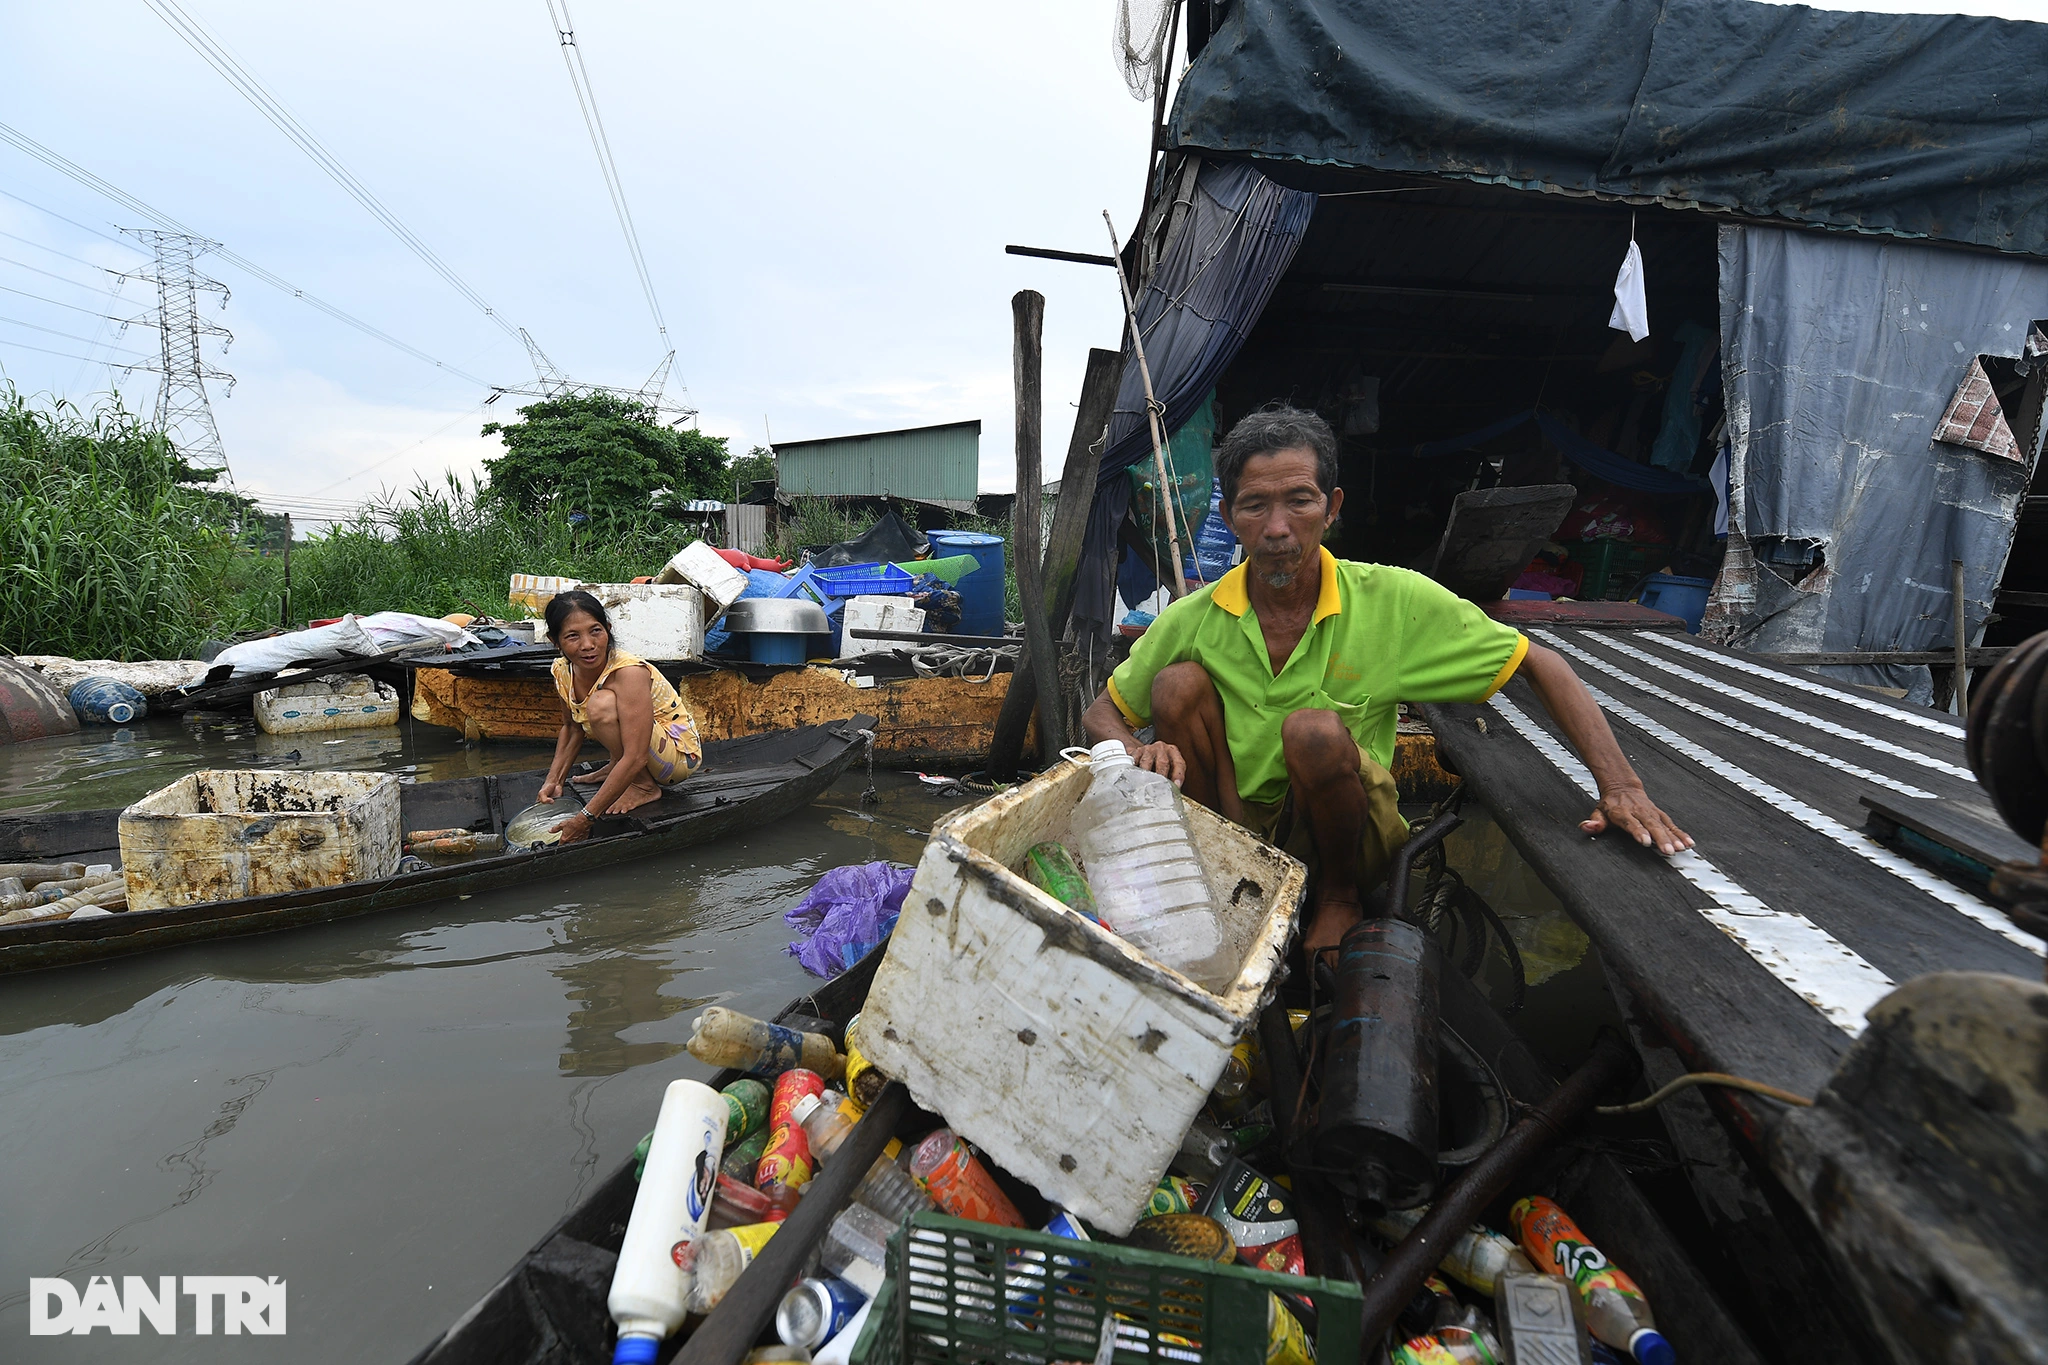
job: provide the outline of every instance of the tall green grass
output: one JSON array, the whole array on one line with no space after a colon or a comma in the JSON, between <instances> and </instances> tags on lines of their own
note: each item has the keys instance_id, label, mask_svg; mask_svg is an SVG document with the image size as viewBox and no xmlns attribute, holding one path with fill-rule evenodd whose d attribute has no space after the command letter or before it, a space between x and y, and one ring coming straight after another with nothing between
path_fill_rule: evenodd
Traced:
<instances>
[{"instance_id":1,"label":"tall green grass","mask_svg":"<svg viewBox=\"0 0 2048 1365\"><path fill-rule=\"evenodd\" d=\"M127 659L180 656L209 634L242 627L234 601L241 566L236 541L258 526L247 503L205 486L208 478L186 466L166 440L114 402L89 412L61 400L39 410L10 387L0 393L0 644L12 652Z\"/></svg>"},{"instance_id":2,"label":"tall green grass","mask_svg":"<svg viewBox=\"0 0 2048 1365\"><path fill-rule=\"evenodd\" d=\"M385 493L372 500L354 521L293 545L291 612L297 621L390 609L436 616L454 612L503 616L509 611L508 584L513 573L572 577L594 582L621 582L656 572L690 538L688 531L654 513L628 517L596 517L572 523L564 503L525 512L450 473L439 486L422 479L408 493ZM257 589L274 601L282 587L280 565L270 564L270 577Z\"/></svg>"}]
</instances>

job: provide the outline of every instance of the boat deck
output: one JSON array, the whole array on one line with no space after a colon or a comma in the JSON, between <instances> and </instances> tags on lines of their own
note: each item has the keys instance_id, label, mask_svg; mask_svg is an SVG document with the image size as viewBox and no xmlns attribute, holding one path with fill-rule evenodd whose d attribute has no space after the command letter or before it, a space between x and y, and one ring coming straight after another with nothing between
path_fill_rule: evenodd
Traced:
<instances>
[{"instance_id":1,"label":"boat deck","mask_svg":"<svg viewBox=\"0 0 2048 1365\"><path fill-rule=\"evenodd\" d=\"M2035 855L2000 823L1965 763L1962 726L1953 718L1794 670L1773 668L1637 616L1573 622L1562 612L1545 622L1516 620L1534 640L1561 652L1591 689L1653 799L1697 841L1693 852L1668 859L1612 835L1590 840L1576 826L1590 808L1594 783L1524 682L1516 679L1487 705L1427 707L1445 765L1457 770L1598 947L1612 977L1636 998L1621 1003L1661 1029L1691 1068L1730 1071L1813 1095L1864 1025L1865 1012L1898 983L1935 970L1982 970L2040 979L2043 946L1970 887L1990 861ZM1773 1106L1722 1091L1752 1140L1769 1124Z\"/></svg>"}]
</instances>

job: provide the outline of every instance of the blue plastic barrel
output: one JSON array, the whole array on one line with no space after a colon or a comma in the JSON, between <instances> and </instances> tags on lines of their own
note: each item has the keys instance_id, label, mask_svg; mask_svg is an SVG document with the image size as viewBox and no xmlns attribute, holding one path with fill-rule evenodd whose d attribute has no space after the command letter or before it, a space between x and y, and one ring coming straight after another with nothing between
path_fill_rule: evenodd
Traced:
<instances>
[{"instance_id":1,"label":"blue plastic barrel","mask_svg":"<svg viewBox=\"0 0 2048 1365\"><path fill-rule=\"evenodd\" d=\"M145 696L132 686L110 677L94 676L80 680L68 691L68 700L82 723L124 725L146 717L148 709Z\"/></svg>"},{"instance_id":2,"label":"blue plastic barrel","mask_svg":"<svg viewBox=\"0 0 2048 1365\"><path fill-rule=\"evenodd\" d=\"M1683 618L1689 633L1699 634L1711 584L1708 579L1652 573L1645 579L1639 598L1640 605Z\"/></svg>"},{"instance_id":3,"label":"blue plastic barrel","mask_svg":"<svg viewBox=\"0 0 2048 1365\"><path fill-rule=\"evenodd\" d=\"M1000 537L978 533L954 531L933 531L926 533L935 559L960 554L973 555L978 567L962 577L957 585L963 597L959 634L999 637L1005 635L1005 563L1003 542Z\"/></svg>"}]
</instances>

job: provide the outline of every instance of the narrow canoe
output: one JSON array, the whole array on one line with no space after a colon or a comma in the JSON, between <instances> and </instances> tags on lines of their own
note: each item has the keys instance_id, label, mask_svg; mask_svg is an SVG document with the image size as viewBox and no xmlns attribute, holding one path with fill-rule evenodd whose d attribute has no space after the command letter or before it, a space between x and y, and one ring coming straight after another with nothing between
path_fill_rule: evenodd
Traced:
<instances>
[{"instance_id":1,"label":"narrow canoe","mask_svg":"<svg viewBox=\"0 0 2048 1365\"><path fill-rule=\"evenodd\" d=\"M0 973L69 965L196 941L287 929L577 872L699 845L779 819L812 802L866 752L876 720L861 714L836 724L812 726L744 739L706 743L704 769L676 792L637 812L603 822L598 836L577 844L479 857L414 873L295 892L74 920L40 921L0 927ZM507 818L535 801L546 770L407 785L401 793L401 823L405 829L463 828L500 833ZM0 817L0 861L117 861L119 809Z\"/></svg>"}]
</instances>

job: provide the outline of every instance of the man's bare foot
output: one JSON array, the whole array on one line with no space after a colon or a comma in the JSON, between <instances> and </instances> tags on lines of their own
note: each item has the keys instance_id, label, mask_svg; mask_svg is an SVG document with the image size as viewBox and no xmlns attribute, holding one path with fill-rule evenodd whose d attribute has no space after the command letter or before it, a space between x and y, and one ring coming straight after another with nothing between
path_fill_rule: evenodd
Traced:
<instances>
[{"instance_id":1,"label":"man's bare foot","mask_svg":"<svg viewBox=\"0 0 2048 1365\"><path fill-rule=\"evenodd\" d=\"M1347 931L1362 920L1363 914L1362 905L1355 895L1318 895L1303 934L1304 949L1312 965L1321 950L1337 947Z\"/></svg>"},{"instance_id":2,"label":"man's bare foot","mask_svg":"<svg viewBox=\"0 0 2048 1365\"><path fill-rule=\"evenodd\" d=\"M612 765L608 763L592 773L573 776L570 780L575 786L599 786L608 776L612 769Z\"/></svg>"}]
</instances>

